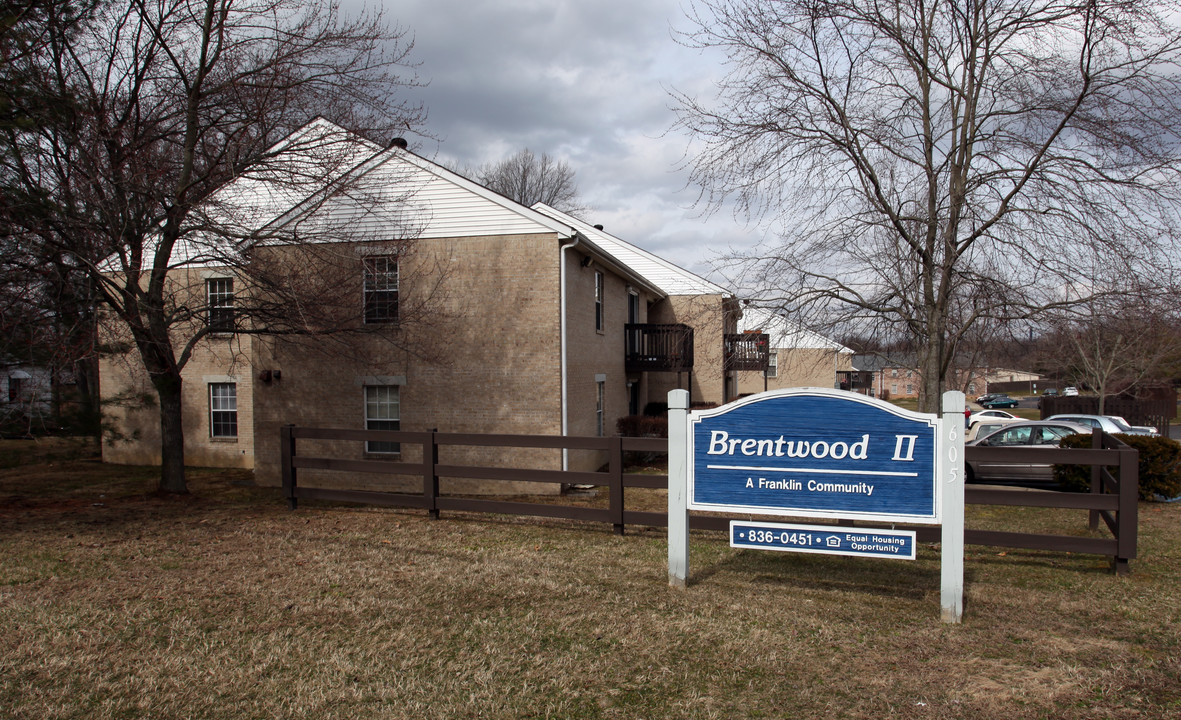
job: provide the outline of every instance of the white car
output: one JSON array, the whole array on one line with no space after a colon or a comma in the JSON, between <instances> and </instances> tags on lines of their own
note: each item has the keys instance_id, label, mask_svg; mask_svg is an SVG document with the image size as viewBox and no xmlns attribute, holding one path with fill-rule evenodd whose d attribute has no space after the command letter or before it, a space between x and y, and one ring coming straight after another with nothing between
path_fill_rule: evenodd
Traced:
<instances>
[{"instance_id":1,"label":"white car","mask_svg":"<svg viewBox=\"0 0 1181 720\"><path fill-rule=\"evenodd\" d=\"M1078 392L1077 387L1071 386L1063 389L1062 396L1078 396Z\"/></svg>"},{"instance_id":2,"label":"white car","mask_svg":"<svg viewBox=\"0 0 1181 720\"><path fill-rule=\"evenodd\" d=\"M1065 421L1100 429L1109 434L1160 435L1156 428L1148 426L1131 426L1121 417L1117 416L1082 414L1058 414L1051 417L1047 420Z\"/></svg>"},{"instance_id":3,"label":"white car","mask_svg":"<svg viewBox=\"0 0 1181 720\"><path fill-rule=\"evenodd\" d=\"M970 442L978 438L982 438L1006 425L1014 423L1023 422L1021 418L988 417L972 423L969 427L965 435L965 442Z\"/></svg>"},{"instance_id":4,"label":"white car","mask_svg":"<svg viewBox=\"0 0 1181 720\"><path fill-rule=\"evenodd\" d=\"M972 414L968 419L969 426L974 423L987 419L1001 418L1008 419L1017 419L1018 416L1000 409L986 409Z\"/></svg>"}]
</instances>

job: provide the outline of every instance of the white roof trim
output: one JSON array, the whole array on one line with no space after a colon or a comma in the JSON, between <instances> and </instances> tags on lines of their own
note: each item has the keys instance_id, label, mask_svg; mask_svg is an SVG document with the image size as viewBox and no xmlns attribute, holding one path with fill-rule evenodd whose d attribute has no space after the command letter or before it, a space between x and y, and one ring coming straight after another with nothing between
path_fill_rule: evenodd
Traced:
<instances>
[{"instance_id":1,"label":"white roof trim","mask_svg":"<svg viewBox=\"0 0 1181 720\"><path fill-rule=\"evenodd\" d=\"M770 336L770 344L772 348L796 349L828 349L843 353L852 354L852 350L781 315L775 313L768 309L748 306L743 308L743 314L739 322L739 331L764 332Z\"/></svg>"},{"instance_id":2,"label":"white roof trim","mask_svg":"<svg viewBox=\"0 0 1181 720\"><path fill-rule=\"evenodd\" d=\"M707 295L716 294L734 298L734 293L641 248L543 203L537 203L532 207L570 225L611 255L619 263L630 268L632 272L645 277L648 282L658 287L667 295ZM647 272L633 263L637 260L659 267L659 272ZM628 255L633 256L630 263Z\"/></svg>"}]
</instances>

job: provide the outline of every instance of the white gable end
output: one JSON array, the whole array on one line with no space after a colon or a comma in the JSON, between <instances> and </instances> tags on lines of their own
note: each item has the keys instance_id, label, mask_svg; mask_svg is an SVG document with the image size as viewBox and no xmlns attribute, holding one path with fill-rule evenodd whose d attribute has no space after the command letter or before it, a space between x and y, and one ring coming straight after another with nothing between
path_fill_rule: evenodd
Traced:
<instances>
[{"instance_id":1,"label":"white gable end","mask_svg":"<svg viewBox=\"0 0 1181 720\"><path fill-rule=\"evenodd\" d=\"M387 236L392 232L406 237L433 238L554 233L563 238L574 234L570 226L531 210L404 150L392 149L370 169L343 189L341 196L332 198L316 214L321 222L336 228L346 228L353 234Z\"/></svg>"}]
</instances>

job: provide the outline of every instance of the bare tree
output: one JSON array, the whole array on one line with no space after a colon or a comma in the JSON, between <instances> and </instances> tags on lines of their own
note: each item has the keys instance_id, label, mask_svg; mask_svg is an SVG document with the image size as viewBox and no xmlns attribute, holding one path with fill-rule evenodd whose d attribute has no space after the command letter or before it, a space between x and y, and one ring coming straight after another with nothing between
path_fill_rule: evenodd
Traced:
<instances>
[{"instance_id":1,"label":"bare tree","mask_svg":"<svg viewBox=\"0 0 1181 720\"><path fill-rule=\"evenodd\" d=\"M1099 397L1099 414L1103 413L1107 394L1124 390L1144 380L1169 380L1168 374L1181 354L1181 326L1173 298L1153 297L1150 292L1131 298L1101 298L1084 303L1058 315L1054 320L1048 338L1053 351L1049 359L1054 368L1096 392Z\"/></svg>"},{"instance_id":2,"label":"bare tree","mask_svg":"<svg viewBox=\"0 0 1181 720\"><path fill-rule=\"evenodd\" d=\"M330 263L335 229L322 227L312 234L300 220L329 198L347 195L361 165L391 150L331 131L295 133L318 113L357 132L373 134L409 129L423 121L422 109L398 101L400 88L418 83L409 60L412 44L404 29L388 29L379 14L345 18L335 0L134 0L103 5L73 32L54 33L43 51L22 59L24 76L70 100L49 112L30 106L21 112L42 121L4 129L4 217L13 236L65 252L84 270L116 338L127 340L149 377L159 399L163 492L186 492L181 404L182 370L201 338L224 330L206 297L192 295L176 277L186 266L220 266L249 279L253 290L233 293L238 332L299 334L331 331L326 310L317 315L303 293L326 286L305 263L267 281L268 263L255 261L263 249L285 243L297 247L314 233L323 267ZM71 22L50 8L45 23ZM295 214L276 210L301 202Z\"/></svg>"},{"instance_id":3,"label":"bare tree","mask_svg":"<svg viewBox=\"0 0 1181 720\"><path fill-rule=\"evenodd\" d=\"M527 148L501 161L483 165L474 171L475 179L487 187L525 206L531 206L539 202L566 213L577 216L587 210L579 200L574 170L564 161L556 161L544 153L539 157Z\"/></svg>"},{"instance_id":4,"label":"bare tree","mask_svg":"<svg viewBox=\"0 0 1181 720\"><path fill-rule=\"evenodd\" d=\"M979 322L1029 318L1082 299L1063 290L1098 265L1130 277L1175 278L1179 168L1176 139L1181 121L1181 77L1177 65L1181 37L1167 3L1114 0L891 0L871 3L854 0L702 0L689 13L696 29L684 38L689 45L725 52L729 71L713 99L675 94L680 127L701 143L689 166L710 208L732 200L740 214L773 225L774 239L728 262L737 284L767 304L800 313L811 327L820 326L819 315L863 333L910 337L918 352L923 410L936 409L961 338Z\"/></svg>"}]
</instances>

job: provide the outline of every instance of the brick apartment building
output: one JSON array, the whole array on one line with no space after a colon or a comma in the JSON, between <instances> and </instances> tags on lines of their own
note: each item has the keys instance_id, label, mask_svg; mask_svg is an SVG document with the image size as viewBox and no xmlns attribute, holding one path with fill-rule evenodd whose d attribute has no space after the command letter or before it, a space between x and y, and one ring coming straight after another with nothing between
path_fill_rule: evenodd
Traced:
<instances>
[{"instance_id":1,"label":"brick apartment building","mask_svg":"<svg viewBox=\"0 0 1181 720\"><path fill-rule=\"evenodd\" d=\"M385 343L380 332L354 341L345 353L297 339L235 332L235 299L250 291L233 271L202 260L199 253L175 260L174 287L205 306L203 321L224 326L198 342L184 371L183 400L187 465L253 468L259 484L279 483L279 430L284 424L323 427L596 436L614 434L617 419L663 401L674 386L689 389L694 403L720 403L735 397L733 375L726 372L726 339L736 334L740 308L732 293L595 227L544 206L524 207L396 144L386 148L353 138L366 183L377 189L364 204L344 197L309 202L295 194L296 184L277 190L229 186L222 194L245 203L282 200L290 205L242 213L259 221L303 228L330 222L350 229L354 239L333 251L352 268L339 287L355 296L355 323L410 324L398 312L414 305L420 327L412 342ZM120 438L104 441L105 461L138 464L160 462L157 408L111 402L108 416ZM101 395L107 400L152 395L150 382L132 355L109 354L100 359ZM538 450L536 467L596 468L603 462L596 454ZM414 218L412 252L390 254L379 241L404 231L380 221L393 216ZM404 448L392 443L351 443L334 450L361 459L402 457ZM254 253L273 262L300 262L297 246L273 242ZM467 454L488 461L491 452L472 448ZM317 482L313 474L301 472L301 482ZM429 286L431 299L417 304Z\"/></svg>"},{"instance_id":2,"label":"brick apartment building","mask_svg":"<svg viewBox=\"0 0 1181 720\"><path fill-rule=\"evenodd\" d=\"M739 395L747 395L763 391L797 387L839 388L842 377L853 369L851 350L782 316L762 308L744 307L739 326L740 332L766 334L768 341L768 359L766 372L741 372L737 374Z\"/></svg>"}]
</instances>

